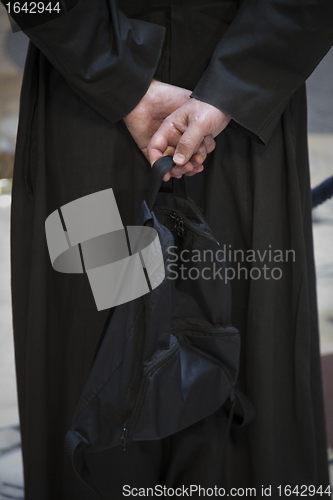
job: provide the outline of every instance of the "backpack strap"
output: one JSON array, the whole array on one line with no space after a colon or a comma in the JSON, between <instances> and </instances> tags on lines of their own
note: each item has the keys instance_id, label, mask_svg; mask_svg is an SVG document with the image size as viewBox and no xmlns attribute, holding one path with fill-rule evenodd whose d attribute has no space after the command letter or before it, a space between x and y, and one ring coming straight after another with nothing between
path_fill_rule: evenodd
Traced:
<instances>
[{"instance_id":1,"label":"backpack strap","mask_svg":"<svg viewBox=\"0 0 333 500\"><path fill-rule=\"evenodd\" d=\"M85 482L81 476L84 466L82 455L80 453L76 453L83 442L81 436L73 430L67 432L65 440L65 470L70 483L73 489L77 494L81 500L102 500L102 497Z\"/></svg>"},{"instance_id":2,"label":"backpack strap","mask_svg":"<svg viewBox=\"0 0 333 500\"><path fill-rule=\"evenodd\" d=\"M151 170L150 181L150 185L147 198L147 204L150 211L152 210L154 204L164 176L171 168L175 165L171 156L164 156L157 160L153 165ZM181 178L177 180L173 178L173 193L187 199L187 194L186 190L185 179L183 175Z\"/></svg>"}]
</instances>

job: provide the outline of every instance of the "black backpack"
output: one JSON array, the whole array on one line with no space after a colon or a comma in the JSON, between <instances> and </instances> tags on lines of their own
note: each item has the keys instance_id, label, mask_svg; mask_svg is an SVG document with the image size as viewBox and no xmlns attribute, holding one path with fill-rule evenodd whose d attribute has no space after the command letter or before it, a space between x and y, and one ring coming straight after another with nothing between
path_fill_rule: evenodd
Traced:
<instances>
[{"instance_id":1,"label":"black backpack","mask_svg":"<svg viewBox=\"0 0 333 500\"><path fill-rule=\"evenodd\" d=\"M158 440L184 429L213 413L224 405L229 408L231 422L236 394L241 409L240 424L245 425L254 418L253 406L244 395L235 389L238 372L240 348L240 334L231 324L231 289L226 277L226 267L221 249L197 205L187 197L184 177L174 181L172 192L159 191L163 176L173 166L172 157L164 157L157 161L152 169L150 190L147 201L143 201L137 225L153 228L157 231L163 255L165 276L161 284L155 288L150 286L150 292L136 299L118 306L114 310L66 437L66 466L74 489L82 499L98 499L102 498L81 479L85 453L101 451L116 446L125 446L129 440Z\"/></svg>"}]
</instances>

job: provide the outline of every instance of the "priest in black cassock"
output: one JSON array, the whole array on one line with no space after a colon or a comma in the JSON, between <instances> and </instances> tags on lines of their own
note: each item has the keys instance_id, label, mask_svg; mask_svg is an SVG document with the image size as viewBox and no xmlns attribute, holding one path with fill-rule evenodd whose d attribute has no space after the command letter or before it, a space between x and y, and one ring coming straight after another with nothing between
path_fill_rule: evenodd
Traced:
<instances>
[{"instance_id":1,"label":"priest in black cassock","mask_svg":"<svg viewBox=\"0 0 333 500\"><path fill-rule=\"evenodd\" d=\"M232 322L242 335L241 365L238 386L253 402L257 418L244 430L233 429L229 437L227 465L222 462L226 447L214 441L213 423L201 422L196 436L179 452L176 437L153 443L136 443L132 454L115 449L87 464L90 476L104 498L123 499L121 486L165 484L171 487L192 484L233 487L255 487L259 497L262 486L272 485L272 498L278 498L277 485L328 487L328 478L319 349L308 158L305 81L333 43L333 1L322 0L64 0L68 13L38 22L38 15L12 15L31 40L24 73L13 185L12 226L12 293L17 377L25 478L26 500L71 500L78 498L63 476L63 441L72 416L90 370L109 311L97 311L88 281L84 275L58 273L52 269L45 238L45 219L55 210L72 200L112 187L124 226L134 224L147 188L151 161L166 151L183 154L171 175L179 176L185 173L190 196L200 207L221 245L249 256L249 249L264 258L236 260L233 252L226 254L228 266L234 269ZM282 274L257 275L250 270L264 267L281 269ZM173 135L170 130L173 126L184 128Z\"/></svg>"}]
</instances>

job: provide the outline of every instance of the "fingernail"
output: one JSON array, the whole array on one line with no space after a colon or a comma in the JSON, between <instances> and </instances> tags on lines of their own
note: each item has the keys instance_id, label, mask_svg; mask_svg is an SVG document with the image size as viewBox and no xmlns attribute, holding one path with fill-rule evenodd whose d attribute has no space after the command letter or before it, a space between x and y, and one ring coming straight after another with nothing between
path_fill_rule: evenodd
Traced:
<instances>
[{"instance_id":1,"label":"fingernail","mask_svg":"<svg viewBox=\"0 0 333 500\"><path fill-rule=\"evenodd\" d=\"M185 161L185 156L181 154L178 153L174 155L173 159L175 163L179 164L183 164Z\"/></svg>"},{"instance_id":2,"label":"fingernail","mask_svg":"<svg viewBox=\"0 0 333 500\"><path fill-rule=\"evenodd\" d=\"M200 147L198 150L198 154L200 155L204 155L205 151L205 147Z\"/></svg>"}]
</instances>

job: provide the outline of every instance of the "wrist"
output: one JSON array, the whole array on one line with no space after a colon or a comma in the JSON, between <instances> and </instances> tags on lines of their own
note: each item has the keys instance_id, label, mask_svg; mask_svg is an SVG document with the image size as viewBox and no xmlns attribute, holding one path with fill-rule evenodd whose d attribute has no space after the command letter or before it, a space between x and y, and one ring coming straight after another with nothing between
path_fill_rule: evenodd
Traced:
<instances>
[{"instance_id":1,"label":"wrist","mask_svg":"<svg viewBox=\"0 0 333 500\"><path fill-rule=\"evenodd\" d=\"M152 80L146 92L134 109L123 118L123 119L125 123L129 121L132 117L136 115L138 111L142 113L146 108L148 112L151 112L152 108L153 95L155 94L155 89L157 80L153 79Z\"/></svg>"}]
</instances>

